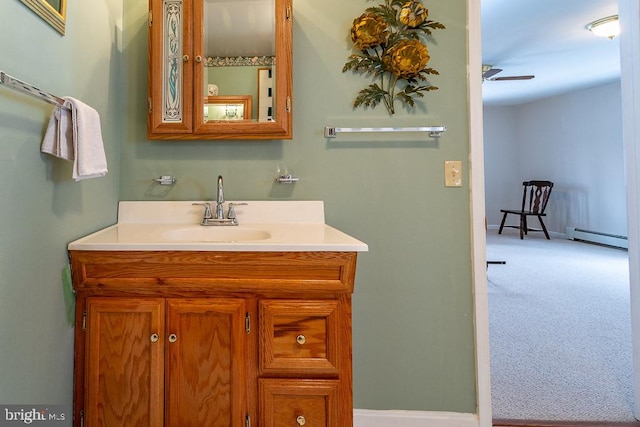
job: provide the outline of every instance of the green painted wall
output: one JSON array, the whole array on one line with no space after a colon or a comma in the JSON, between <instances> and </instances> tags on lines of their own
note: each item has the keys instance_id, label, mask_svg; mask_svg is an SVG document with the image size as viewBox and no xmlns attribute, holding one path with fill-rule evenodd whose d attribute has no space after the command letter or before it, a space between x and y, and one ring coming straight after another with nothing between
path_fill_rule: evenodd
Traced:
<instances>
[{"instance_id":1,"label":"green painted wall","mask_svg":"<svg viewBox=\"0 0 640 427\"><path fill-rule=\"evenodd\" d=\"M432 65L443 74L433 80L441 89L426 95L425 102L416 112L399 111L393 119L382 109L353 111L350 106L357 91L369 83L364 78L340 72L350 50L347 33L352 22L372 1L296 0L294 28L294 140L255 142L154 142L146 140L146 101L147 0L90 0L69 3L67 33L63 38L18 1L7 2L0 16L0 69L58 95L70 95L84 100L100 112L110 172L107 177L78 183L71 181L71 165L38 152L52 106L0 86L0 275L0 403L71 403L73 330L68 323L61 280L67 242L116 221L117 200L184 200L213 198L215 176L223 174L229 199L323 199L326 203L327 222L369 243L370 251L360 256L354 303L354 379L356 408L475 412L475 386L467 162L469 150L466 79L466 0L428 0L431 17L447 25L447 30L438 32L431 47ZM329 142L323 136L323 126L419 125L444 123L449 129L439 141L408 135L348 135ZM443 185L444 160L464 161L464 187L447 189ZM279 169L300 176L300 183L288 187L272 183ZM152 186L151 179L164 174L176 175L178 183L169 189Z\"/></svg>"},{"instance_id":2,"label":"green painted wall","mask_svg":"<svg viewBox=\"0 0 640 427\"><path fill-rule=\"evenodd\" d=\"M364 0L296 0L294 6L294 139L290 141L182 142L146 141L147 1L124 0L125 13L122 93L125 101L121 166L121 198L127 200L186 200L214 198L214 179L221 173L225 179L225 193L228 199L324 199L328 223L368 243L371 251L360 255L354 301L354 380L356 408L476 412L473 332L468 167L469 147L466 72L466 0L428 0L431 18L446 24L447 30L436 32L431 48L432 65L442 74L433 81L441 90L427 94L424 103L414 112L400 111L391 119L383 108L352 111L351 104L357 92L370 82L362 77L340 72L351 50L348 35L352 20L374 3ZM449 129L439 141L415 135L347 135L330 142L323 137L323 126L408 126L445 124ZM462 160L464 165L464 187L445 188L443 182L444 160ZM290 186L273 184L279 169L300 177L301 182ZM152 186L152 178L173 174L178 183L172 188Z\"/></svg>"},{"instance_id":3,"label":"green painted wall","mask_svg":"<svg viewBox=\"0 0 640 427\"><path fill-rule=\"evenodd\" d=\"M71 178L71 164L40 153L39 148L52 106L46 103L0 86L0 404L72 404L73 330L69 323L60 274L66 264L66 246L68 242L115 221L119 187L120 128L121 122L119 54L116 45L116 26L122 15L122 0L69 1L67 33L63 38L20 2L4 1L0 15L0 70L59 96L69 95L83 100L100 111L105 146L110 172L106 177L76 183Z\"/></svg>"}]
</instances>

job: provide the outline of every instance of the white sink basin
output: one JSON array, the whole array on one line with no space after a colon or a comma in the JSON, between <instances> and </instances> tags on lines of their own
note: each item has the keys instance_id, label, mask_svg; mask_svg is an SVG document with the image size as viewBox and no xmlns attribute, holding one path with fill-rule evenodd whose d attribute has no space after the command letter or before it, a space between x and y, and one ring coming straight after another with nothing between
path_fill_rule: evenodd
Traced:
<instances>
[{"instance_id":1,"label":"white sink basin","mask_svg":"<svg viewBox=\"0 0 640 427\"><path fill-rule=\"evenodd\" d=\"M249 201L247 205L237 205L236 212L239 226L200 226L203 212L201 206L195 206L189 201L163 202L146 202L124 201L119 203L118 223L72 242L67 247L71 250L122 251L336 251L368 251L368 245L324 223L324 204L320 201Z\"/></svg>"},{"instance_id":2,"label":"white sink basin","mask_svg":"<svg viewBox=\"0 0 640 427\"><path fill-rule=\"evenodd\" d=\"M167 230L161 235L166 239L170 241L185 242L214 242L221 243L248 242L265 240L270 238L271 234L265 230L255 229L240 228L232 226L196 226L197 228L192 227Z\"/></svg>"}]
</instances>

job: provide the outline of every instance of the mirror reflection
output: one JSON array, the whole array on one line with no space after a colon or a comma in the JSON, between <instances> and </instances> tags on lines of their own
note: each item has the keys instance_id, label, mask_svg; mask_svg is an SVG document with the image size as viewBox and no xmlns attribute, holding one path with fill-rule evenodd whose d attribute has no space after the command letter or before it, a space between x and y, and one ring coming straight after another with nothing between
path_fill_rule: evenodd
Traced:
<instances>
[{"instance_id":1,"label":"mirror reflection","mask_svg":"<svg viewBox=\"0 0 640 427\"><path fill-rule=\"evenodd\" d=\"M252 96L208 96L205 101L204 113L205 121L238 120L250 120L252 116Z\"/></svg>"},{"instance_id":2,"label":"mirror reflection","mask_svg":"<svg viewBox=\"0 0 640 427\"><path fill-rule=\"evenodd\" d=\"M202 92L205 102L204 122L226 120L242 120L260 122L275 121L275 38L275 0L204 0L204 46L205 60L204 85ZM238 111L233 106L242 105L243 115L218 115L222 108L228 112Z\"/></svg>"}]
</instances>

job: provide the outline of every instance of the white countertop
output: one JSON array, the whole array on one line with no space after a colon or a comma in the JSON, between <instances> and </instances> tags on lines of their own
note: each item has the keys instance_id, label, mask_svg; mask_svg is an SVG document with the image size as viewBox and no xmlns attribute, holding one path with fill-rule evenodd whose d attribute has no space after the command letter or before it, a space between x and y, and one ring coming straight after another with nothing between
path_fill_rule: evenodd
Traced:
<instances>
[{"instance_id":1,"label":"white countertop","mask_svg":"<svg viewBox=\"0 0 640 427\"><path fill-rule=\"evenodd\" d=\"M363 252L368 250L368 245L324 223L324 207L322 201L246 201L248 205L235 207L239 226L201 226L203 207L193 206L193 202L123 202L119 203L118 223L72 242L68 246L68 250L147 251L171 250L182 251L251 251L274 252L327 251Z\"/></svg>"}]
</instances>

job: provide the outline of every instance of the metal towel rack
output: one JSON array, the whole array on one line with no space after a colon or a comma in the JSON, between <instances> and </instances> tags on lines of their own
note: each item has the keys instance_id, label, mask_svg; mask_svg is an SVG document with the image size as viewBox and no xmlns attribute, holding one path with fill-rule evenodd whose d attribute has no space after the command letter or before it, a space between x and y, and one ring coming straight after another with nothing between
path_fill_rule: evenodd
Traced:
<instances>
[{"instance_id":1,"label":"metal towel rack","mask_svg":"<svg viewBox=\"0 0 640 427\"><path fill-rule=\"evenodd\" d=\"M70 109L64 105L65 101L64 99L43 91L32 85L11 76L0 70L0 84L7 86L7 87L42 100L61 108Z\"/></svg>"},{"instance_id":2,"label":"metal towel rack","mask_svg":"<svg viewBox=\"0 0 640 427\"><path fill-rule=\"evenodd\" d=\"M358 127L348 128L330 127L328 126L324 128L324 134L325 138L336 138L338 133L372 132L429 132L429 137L440 137L442 133L447 130L446 126L436 126L414 127Z\"/></svg>"}]
</instances>

